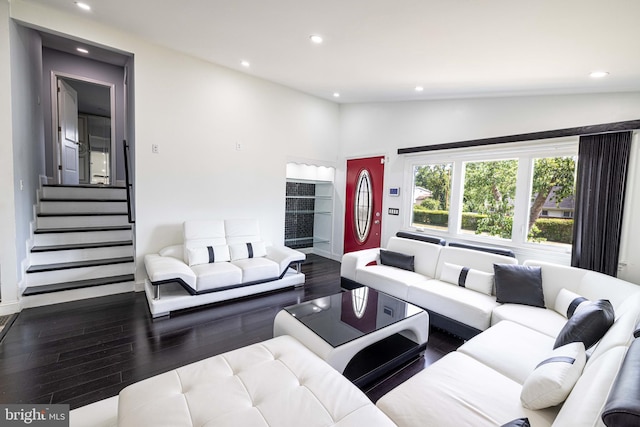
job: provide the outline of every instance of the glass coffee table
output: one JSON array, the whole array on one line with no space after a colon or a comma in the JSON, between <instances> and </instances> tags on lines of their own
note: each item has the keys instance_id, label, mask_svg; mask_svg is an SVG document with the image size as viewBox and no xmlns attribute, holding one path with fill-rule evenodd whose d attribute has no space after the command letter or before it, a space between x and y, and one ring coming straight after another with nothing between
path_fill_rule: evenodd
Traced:
<instances>
[{"instance_id":1,"label":"glass coffee table","mask_svg":"<svg viewBox=\"0 0 640 427\"><path fill-rule=\"evenodd\" d=\"M429 327L429 316L425 310L391 296L367 287L362 287L329 296L286 307L277 314L274 321L274 336L290 335L298 340L358 386L363 386L420 355L426 349Z\"/></svg>"}]
</instances>

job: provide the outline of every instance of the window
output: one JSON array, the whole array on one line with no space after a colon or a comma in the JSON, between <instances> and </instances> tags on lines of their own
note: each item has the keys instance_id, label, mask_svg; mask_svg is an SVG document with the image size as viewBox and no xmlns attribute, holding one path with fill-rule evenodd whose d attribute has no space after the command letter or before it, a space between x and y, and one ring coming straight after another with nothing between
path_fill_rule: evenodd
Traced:
<instances>
[{"instance_id":1,"label":"window","mask_svg":"<svg viewBox=\"0 0 640 427\"><path fill-rule=\"evenodd\" d=\"M451 183L452 163L443 163L441 164L434 164L414 166L413 171L412 216L411 221L413 226L444 230L447 230L449 223L448 219L451 189Z\"/></svg>"},{"instance_id":2,"label":"window","mask_svg":"<svg viewBox=\"0 0 640 427\"><path fill-rule=\"evenodd\" d=\"M475 162L465 163L464 172L464 184L461 229L463 233L481 234L511 239L513 225L514 205L518 160L506 160Z\"/></svg>"},{"instance_id":3,"label":"window","mask_svg":"<svg viewBox=\"0 0 640 427\"><path fill-rule=\"evenodd\" d=\"M521 254L542 248L568 254L573 233L574 187L577 158L578 137L562 139L528 142L446 150L418 155L409 155L406 159L406 185L413 191L405 193L405 203L411 203L410 216L405 217L404 227L422 230L446 239L456 239L489 244L493 242L519 249Z\"/></svg>"},{"instance_id":4,"label":"window","mask_svg":"<svg viewBox=\"0 0 640 427\"><path fill-rule=\"evenodd\" d=\"M533 175L530 193L531 197L527 227L527 238L529 242L566 245L570 245L572 241L573 227L572 212L574 208L575 177L576 167L576 157L566 156L564 157L552 157L534 158L533 163Z\"/></svg>"}]
</instances>

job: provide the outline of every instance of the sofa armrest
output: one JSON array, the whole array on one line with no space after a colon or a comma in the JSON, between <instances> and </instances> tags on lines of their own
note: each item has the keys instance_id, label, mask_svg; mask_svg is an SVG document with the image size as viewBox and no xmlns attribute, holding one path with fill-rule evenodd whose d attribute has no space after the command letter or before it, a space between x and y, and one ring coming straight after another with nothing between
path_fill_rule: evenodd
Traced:
<instances>
[{"instance_id":1,"label":"sofa armrest","mask_svg":"<svg viewBox=\"0 0 640 427\"><path fill-rule=\"evenodd\" d=\"M306 255L301 252L291 248L283 246L266 246L267 253L266 257L271 260L279 264L279 274L282 276L286 271L289 266L293 263L298 262L302 262L306 259Z\"/></svg>"},{"instance_id":2,"label":"sofa armrest","mask_svg":"<svg viewBox=\"0 0 640 427\"><path fill-rule=\"evenodd\" d=\"M196 289L196 275L190 267L182 261L171 256L162 256L158 254L149 254L144 256L144 263L149 279L153 283L164 282L179 279L194 289Z\"/></svg>"},{"instance_id":3,"label":"sofa armrest","mask_svg":"<svg viewBox=\"0 0 640 427\"><path fill-rule=\"evenodd\" d=\"M372 248L349 253L343 255L341 266L341 276L356 282L356 270L361 267L363 267L372 262L379 261L380 248Z\"/></svg>"}]
</instances>

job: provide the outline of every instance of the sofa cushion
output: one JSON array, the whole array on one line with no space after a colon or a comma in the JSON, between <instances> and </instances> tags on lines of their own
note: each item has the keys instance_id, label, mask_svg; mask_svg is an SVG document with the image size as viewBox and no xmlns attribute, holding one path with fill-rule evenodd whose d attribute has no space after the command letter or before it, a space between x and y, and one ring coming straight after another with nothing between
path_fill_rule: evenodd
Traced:
<instances>
[{"instance_id":1,"label":"sofa cushion","mask_svg":"<svg viewBox=\"0 0 640 427\"><path fill-rule=\"evenodd\" d=\"M493 274L455 264L445 262L440 276L440 280L488 295L492 295L494 283L494 276Z\"/></svg>"},{"instance_id":2,"label":"sofa cushion","mask_svg":"<svg viewBox=\"0 0 640 427\"><path fill-rule=\"evenodd\" d=\"M267 252L265 243L261 241L255 241L251 242L238 243L229 245L231 260L237 260L253 258L258 258L266 256Z\"/></svg>"},{"instance_id":3,"label":"sofa cushion","mask_svg":"<svg viewBox=\"0 0 640 427\"><path fill-rule=\"evenodd\" d=\"M552 350L553 338L524 326L508 321L503 321L471 339L461 346L458 351L475 359L514 381L522 385L541 360L545 359Z\"/></svg>"},{"instance_id":4,"label":"sofa cushion","mask_svg":"<svg viewBox=\"0 0 640 427\"><path fill-rule=\"evenodd\" d=\"M247 283L269 279L273 279L279 277L279 264L264 257L262 258L251 258L232 261L231 263L242 270L242 280L237 283Z\"/></svg>"},{"instance_id":5,"label":"sofa cushion","mask_svg":"<svg viewBox=\"0 0 640 427\"><path fill-rule=\"evenodd\" d=\"M200 361L150 378L128 386L120 392L118 412L118 426L216 426L221 427L244 426L299 426L301 420L311 420L310 425L321 427L343 427L361 425L392 427L393 423L358 389L345 378L296 340L288 336L282 336Z\"/></svg>"},{"instance_id":6,"label":"sofa cushion","mask_svg":"<svg viewBox=\"0 0 640 427\"><path fill-rule=\"evenodd\" d=\"M355 280L359 283L373 288L377 290L401 299L407 300L407 294L409 286L414 284L429 281L422 274L399 269L394 267L379 265L373 265L371 266L361 267L356 270L356 276Z\"/></svg>"},{"instance_id":7,"label":"sofa cushion","mask_svg":"<svg viewBox=\"0 0 640 427\"><path fill-rule=\"evenodd\" d=\"M586 298L581 296L576 293L564 288L561 289L556 298L554 308L555 311L567 318L571 318L575 312L579 307L583 306L590 301Z\"/></svg>"},{"instance_id":8,"label":"sofa cushion","mask_svg":"<svg viewBox=\"0 0 640 427\"><path fill-rule=\"evenodd\" d=\"M188 261L189 266L220 262L226 262L230 261L230 256L229 247L226 245L220 245L218 246L196 247L188 249Z\"/></svg>"},{"instance_id":9,"label":"sofa cushion","mask_svg":"<svg viewBox=\"0 0 640 427\"><path fill-rule=\"evenodd\" d=\"M519 304L504 304L493 309L491 322L493 326L503 320L508 320L528 327L535 330L543 333L555 339L566 323L567 319L553 310Z\"/></svg>"},{"instance_id":10,"label":"sofa cushion","mask_svg":"<svg viewBox=\"0 0 640 427\"><path fill-rule=\"evenodd\" d=\"M226 287L242 283L242 270L236 266L228 262L220 262L222 263L202 264L191 267L196 276L196 291L203 291Z\"/></svg>"},{"instance_id":11,"label":"sofa cushion","mask_svg":"<svg viewBox=\"0 0 640 427\"><path fill-rule=\"evenodd\" d=\"M190 220L183 223L184 248L183 261L188 265L188 249L197 247L216 246L227 244L225 233L224 221L220 220Z\"/></svg>"},{"instance_id":12,"label":"sofa cushion","mask_svg":"<svg viewBox=\"0 0 640 427\"><path fill-rule=\"evenodd\" d=\"M386 249L392 251L415 256L414 265L414 271L428 278L435 277L436 266L442 246L410 239L391 237L388 242Z\"/></svg>"},{"instance_id":13,"label":"sofa cushion","mask_svg":"<svg viewBox=\"0 0 640 427\"><path fill-rule=\"evenodd\" d=\"M380 249L380 263L383 265L394 267L413 272L415 269L415 256L387 250Z\"/></svg>"},{"instance_id":14,"label":"sofa cushion","mask_svg":"<svg viewBox=\"0 0 640 427\"><path fill-rule=\"evenodd\" d=\"M545 306L542 284L541 268L510 264L494 264L496 294L496 298L499 303L510 303L527 305L544 308Z\"/></svg>"},{"instance_id":15,"label":"sofa cushion","mask_svg":"<svg viewBox=\"0 0 640 427\"><path fill-rule=\"evenodd\" d=\"M406 299L414 304L465 324L482 331L488 328L491 322L491 313L498 305L494 297L477 292L473 292L458 286L453 286L449 283L434 279L413 283L408 288Z\"/></svg>"},{"instance_id":16,"label":"sofa cushion","mask_svg":"<svg viewBox=\"0 0 640 427\"><path fill-rule=\"evenodd\" d=\"M555 349L545 358L527 378L524 383L521 394L521 403L527 408L536 410L558 405L565 401L581 374L586 362L586 356L584 344L580 342L574 342Z\"/></svg>"},{"instance_id":17,"label":"sofa cushion","mask_svg":"<svg viewBox=\"0 0 640 427\"><path fill-rule=\"evenodd\" d=\"M472 269L483 271L489 273L494 274L494 269L493 265L496 263L505 264L517 264L518 262L516 258L475 250L450 246L446 246L441 250L437 265L435 278L441 279L441 274L444 267L444 263L448 263L466 266Z\"/></svg>"},{"instance_id":18,"label":"sofa cushion","mask_svg":"<svg viewBox=\"0 0 640 427\"><path fill-rule=\"evenodd\" d=\"M568 343L580 341L584 343L585 348L589 348L599 341L613 324L615 319L613 308L611 304L608 300L599 300L590 303L584 306L571 317L558 335L555 343L554 348L560 347Z\"/></svg>"},{"instance_id":19,"label":"sofa cushion","mask_svg":"<svg viewBox=\"0 0 640 427\"><path fill-rule=\"evenodd\" d=\"M377 405L384 412L400 427L420 427L427 426L450 427L470 426L477 427L495 427L519 418L527 417L534 426L541 427L550 426L559 408L549 408L537 411L528 410L522 406L519 398L521 385L472 358L459 352L452 352L401 384L378 400Z\"/></svg>"}]
</instances>

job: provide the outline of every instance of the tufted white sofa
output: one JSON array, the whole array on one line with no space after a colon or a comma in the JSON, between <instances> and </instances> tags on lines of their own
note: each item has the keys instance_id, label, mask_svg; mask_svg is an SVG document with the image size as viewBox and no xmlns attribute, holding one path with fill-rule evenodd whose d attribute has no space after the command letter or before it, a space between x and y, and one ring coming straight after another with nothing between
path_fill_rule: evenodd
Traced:
<instances>
[{"instance_id":1,"label":"tufted white sofa","mask_svg":"<svg viewBox=\"0 0 640 427\"><path fill-rule=\"evenodd\" d=\"M175 310L237 298L287 287L302 285L304 281L304 274L300 272L300 265L305 259L304 253L282 246L274 246L263 241L260 234L258 221L250 219L232 219L230 220L202 220L186 221L183 225L184 243L163 248L159 253L145 255L144 262L148 277L145 285L145 289L151 313L155 317L163 316Z\"/></svg>"},{"instance_id":2,"label":"tufted white sofa","mask_svg":"<svg viewBox=\"0 0 640 427\"><path fill-rule=\"evenodd\" d=\"M469 338L488 328L492 323L492 313L500 304L496 302L495 296L481 293L440 280L446 263L464 266L487 273L493 273L493 263L517 264L517 260L513 257L492 253L462 248L439 245L402 237L390 237L386 249L391 251L413 256L415 260L414 271L408 271L392 266L380 264L380 248L370 249L345 254L342 259L341 276L348 281L368 286L429 310L432 325L448 330L464 338Z\"/></svg>"},{"instance_id":3,"label":"tufted white sofa","mask_svg":"<svg viewBox=\"0 0 640 427\"><path fill-rule=\"evenodd\" d=\"M71 411L70 424L75 427L102 426L139 427L214 426L218 427L259 426L270 427L283 426L352 427L369 426L390 427L394 425L362 392L326 363L292 337L283 336L206 359L133 384L122 390L118 396Z\"/></svg>"}]
</instances>

